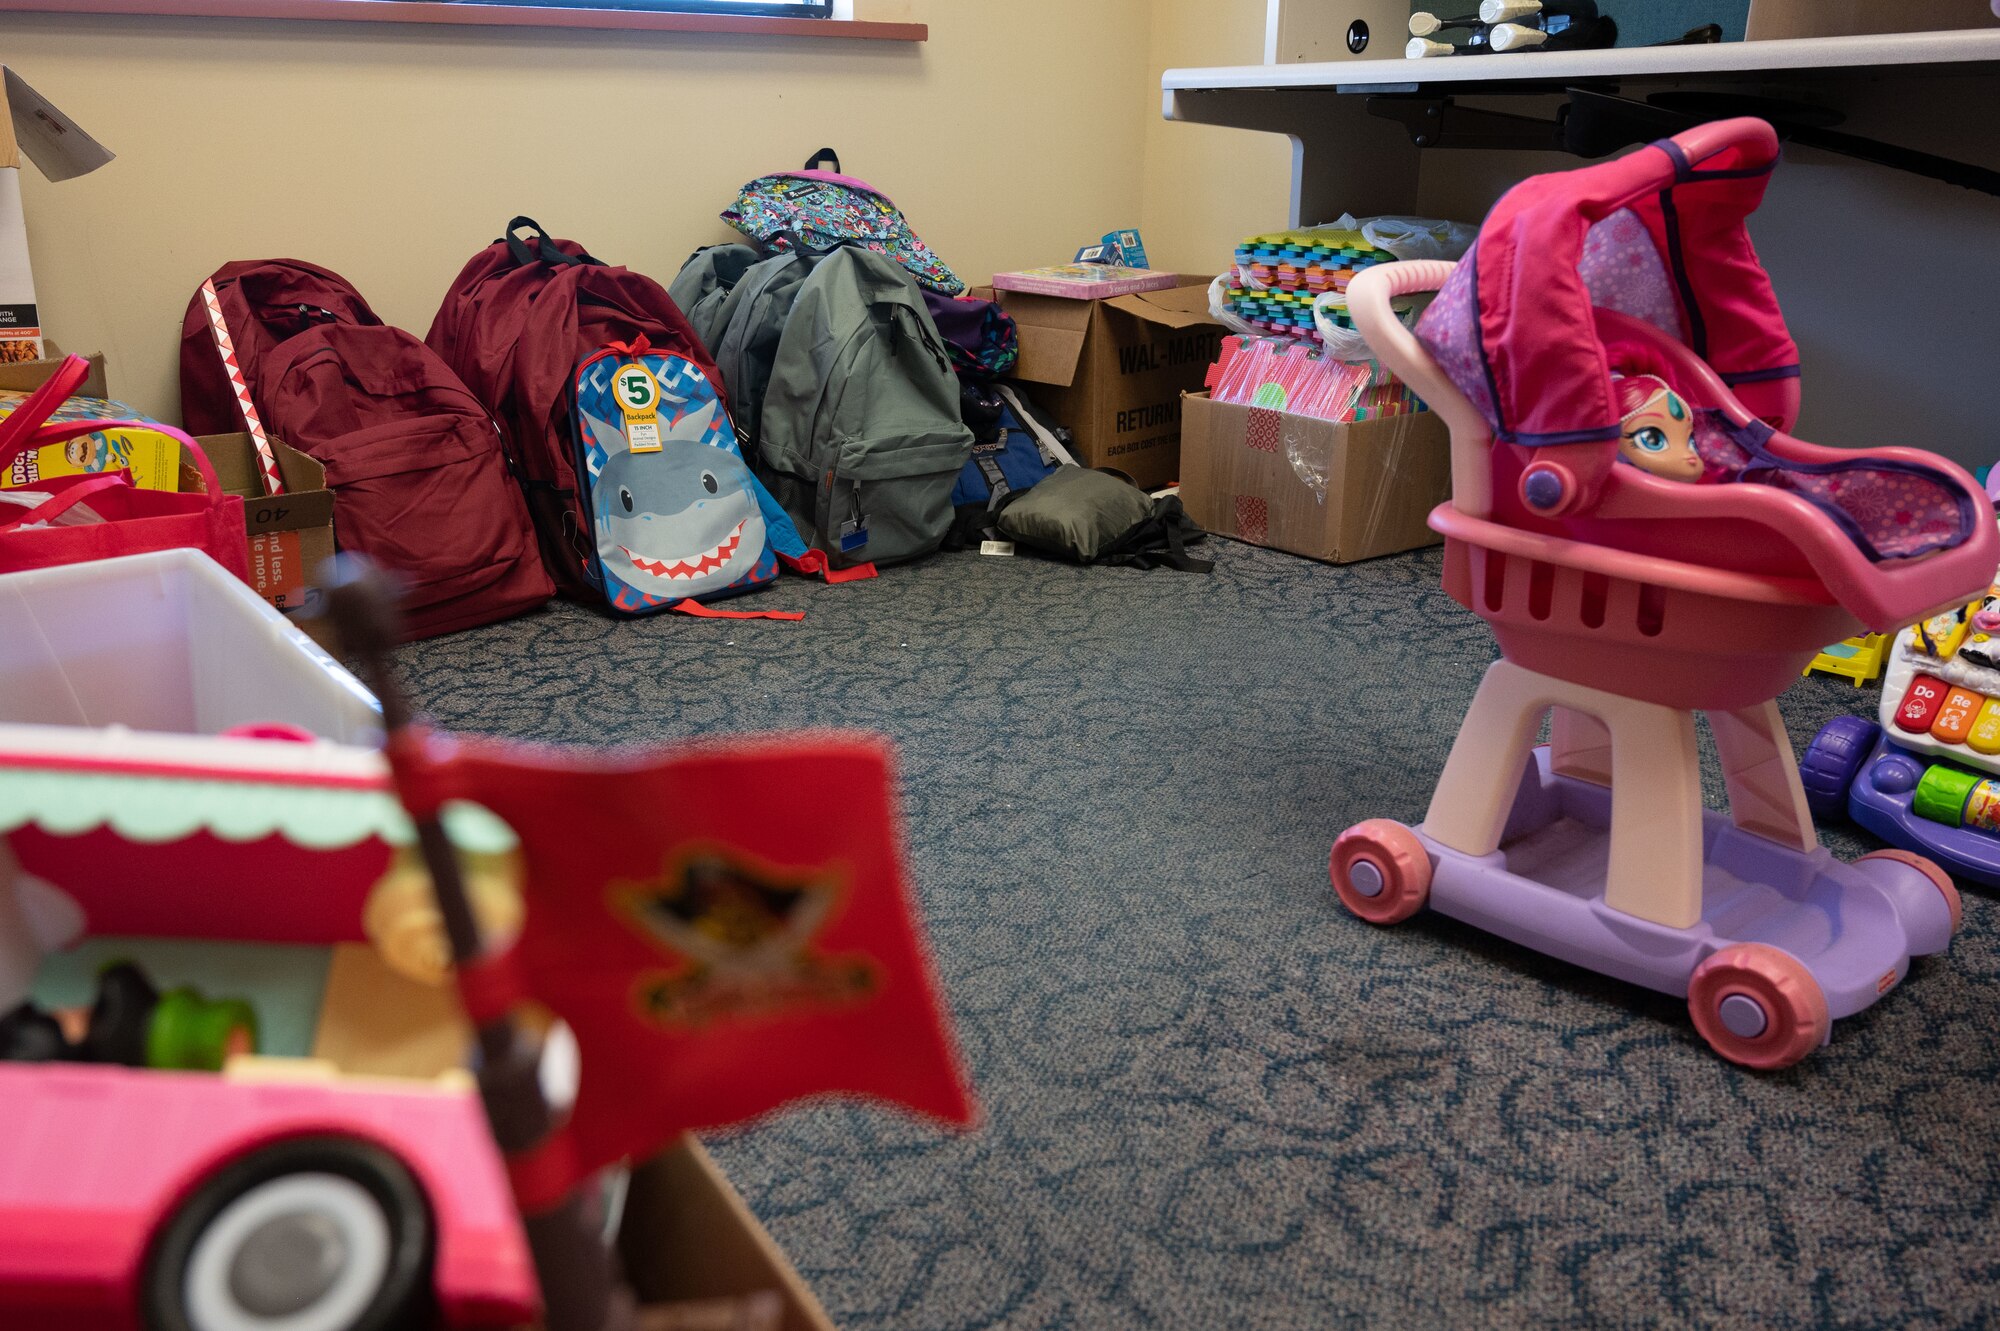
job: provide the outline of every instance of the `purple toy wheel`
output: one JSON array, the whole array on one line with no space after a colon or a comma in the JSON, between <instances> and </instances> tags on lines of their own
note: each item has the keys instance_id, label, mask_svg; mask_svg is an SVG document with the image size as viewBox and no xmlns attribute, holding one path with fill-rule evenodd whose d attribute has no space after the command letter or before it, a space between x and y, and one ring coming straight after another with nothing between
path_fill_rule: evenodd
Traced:
<instances>
[{"instance_id":1,"label":"purple toy wheel","mask_svg":"<svg viewBox=\"0 0 2000 1331\"><path fill-rule=\"evenodd\" d=\"M1825 819L1845 818L1850 787L1876 743L1880 733L1879 725L1857 716L1840 716L1831 720L1816 734L1799 761L1800 774L1810 810L1817 817Z\"/></svg>"},{"instance_id":2,"label":"purple toy wheel","mask_svg":"<svg viewBox=\"0 0 2000 1331\"><path fill-rule=\"evenodd\" d=\"M1694 1026L1711 1047L1728 1060L1759 1070L1774 1070L1794 1065L1826 1041L1831 1020L1823 990L1806 966L1788 953L1768 945L1751 943L1728 946L1701 962L1689 979L1688 1000Z\"/></svg>"},{"instance_id":3,"label":"purple toy wheel","mask_svg":"<svg viewBox=\"0 0 2000 1331\"><path fill-rule=\"evenodd\" d=\"M1421 911L1428 901L1432 870L1429 856L1415 833L1401 824L1385 819L1370 819L1347 830L1335 842L1330 857L1330 876L1339 899L1357 917L1380 926L1398 923Z\"/></svg>"}]
</instances>

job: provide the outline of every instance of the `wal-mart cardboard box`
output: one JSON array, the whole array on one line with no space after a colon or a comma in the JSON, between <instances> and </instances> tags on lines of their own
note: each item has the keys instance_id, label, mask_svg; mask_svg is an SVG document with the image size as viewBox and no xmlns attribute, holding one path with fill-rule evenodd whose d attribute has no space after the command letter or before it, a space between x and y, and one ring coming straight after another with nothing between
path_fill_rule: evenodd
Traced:
<instances>
[{"instance_id":1,"label":"wal-mart cardboard box","mask_svg":"<svg viewBox=\"0 0 2000 1331\"><path fill-rule=\"evenodd\" d=\"M1182 393L1199 390L1226 331L1209 313L1206 276L1179 275L1176 287L1097 300L1080 300L980 287L973 294L998 301L1019 327L1020 357L1011 377L1026 383L1029 396L1072 432L1077 460L1087 466L1115 468L1146 489L1173 483L1180 470Z\"/></svg>"}]
</instances>

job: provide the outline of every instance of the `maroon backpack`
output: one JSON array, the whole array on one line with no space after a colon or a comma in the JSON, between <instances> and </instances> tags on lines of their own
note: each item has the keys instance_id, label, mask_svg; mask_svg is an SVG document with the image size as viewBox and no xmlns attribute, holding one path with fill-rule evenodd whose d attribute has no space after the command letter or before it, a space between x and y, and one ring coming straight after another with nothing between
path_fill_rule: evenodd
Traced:
<instances>
[{"instance_id":1,"label":"maroon backpack","mask_svg":"<svg viewBox=\"0 0 2000 1331\"><path fill-rule=\"evenodd\" d=\"M566 595L600 604L605 597L586 572L595 553L586 496L576 478L570 398L579 361L604 349L641 347L691 361L721 393L724 387L711 358L666 290L650 277L596 260L573 241L550 238L532 219L516 217L501 238L474 256L451 285L426 340L498 420L516 459L546 563Z\"/></svg>"},{"instance_id":2,"label":"maroon backpack","mask_svg":"<svg viewBox=\"0 0 2000 1331\"><path fill-rule=\"evenodd\" d=\"M462 629L516 615L546 601L554 592L530 534L530 524L493 420L456 375L413 334L384 325L350 284L327 269L287 258L227 264L210 279L255 410L270 433L322 463L334 498L335 541L397 571L404 578L407 631L416 638ZM181 352L182 415L191 434L222 433L246 428L200 289L184 318Z\"/></svg>"}]
</instances>

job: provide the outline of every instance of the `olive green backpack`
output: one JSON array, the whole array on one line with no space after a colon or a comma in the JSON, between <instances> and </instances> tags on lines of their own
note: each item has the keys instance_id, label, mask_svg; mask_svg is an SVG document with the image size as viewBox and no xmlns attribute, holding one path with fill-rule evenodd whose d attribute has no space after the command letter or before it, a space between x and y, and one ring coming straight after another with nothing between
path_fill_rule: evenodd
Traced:
<instances>
[{"instance_id":1,"label":"olive green backpack","mask_svg":"<svg viewBox=\"0 0 2000 1331\"><path fill-rule=\"evenodd\" d=\"M959 390L946 350L916 283L896 261L862 247L846 246L814 259L784 325L759 411L754 467L810 544L825 552L834 568L911 559L936 550L953 523L952 491L974 441L960 417Z\"/></svg>"}]
</instances>

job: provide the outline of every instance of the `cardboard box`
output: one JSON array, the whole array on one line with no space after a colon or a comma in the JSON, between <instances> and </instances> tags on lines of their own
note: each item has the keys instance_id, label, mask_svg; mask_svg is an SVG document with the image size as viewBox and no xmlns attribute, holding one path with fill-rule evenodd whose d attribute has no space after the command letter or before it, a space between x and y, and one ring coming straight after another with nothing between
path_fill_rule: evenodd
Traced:
<instances>
[{"instance_id":1,"label":"cardboard box","mask_svg":"<svg viewBox=\"0 0 2000 1331\"><path fill-rule=\"evenodd\" d=\"M287 492L273 497L264 493L254 442L247 432L197 437L227 493L244 496L250 567L256 591L277 608L287 612L308 608L309 585L318 568L334 554L333 495L326 487L322 464L275 438L271 441Z\"/></svg>"},{"instance_id":2,"label":"cardboard box","mask_svg":"<svg viewBox=\"0 0 2000 1331\"><path fill-rule=\"evenodd\" d=\"M13 362L0 362L0 391L31 392L42 385L64 361L65 356L52 339L43 338L44 352L42 358ZM110 398L105 359L102 353L92 353L86 357L91 370L76 391L79 395L103 399Z\"/></svg>"},{"instance_id":3,"label":"cardboard box","mask_svg":"<svg viewBox=\"0 0 2000 1331\"><path fill-rule=\"evenodd\" d=\"M1210 400L1205 393L1185 398L1180 498L1191 518L1212 533L1331 562L1344 563L1436 544L1442 539L1425 524L1430 510L1450 497L1450 439L1443 421L1431 411L1344 424Z\"/></svg>"},{"instance_id":4,"label":"cardboard box","mask_svg":"<svg viewBox=\"0 0 2000 1331\"><path fill-rule=\"evenodd\" d=\"M1752 0L1746 24L1746 40L1760 40L1979 28L2000 24L1989 0L1896 0L1895 4L1874 0Z\"/></svg>"},{"instance_id":5,"label":"cardboard box","mask_svg":"<svg viewBox=\"0 0 2000 1331\"><path fill-rule=\"evenodd\" d=\"M0 67L0 96L9 114L0 117L0 362L38 361L47 355L30 263L20 181L22 154L52 183L83 175L112 160L112 155L10 69ZM104 392L85 392L102 397Z\"/></svg>"},{"instance_id":6,"label":"cardboard box","mask_svg":"<svg viewBox=\"0 0 2000 1331\"><path fill-rule=\"evenodd\" d=\"M634 1167L618 1243L626 1274L642 1303L654 1304L717 1300L769 1292L778 1296L780 1331L836 1331L820 1303L696 1139L690 1135L663 1153ZM373 946L349 944L334 947L312 1057L333 1061L347 1075L432 1078L459 1067L473 1038L453 988L414 981L387 966ZM743 1323L712 1319L688 1324L735 1327Z\"/></svg>"},{"instance_id":7,"label":"cardboard box","mask_svg":"<svg viewBox=\"0 0 2000 1331\"><path fill-rule=\"evenodd\" d=\"M1208 276L1178 275L1176 287L1100 300L1080 300L983 288L974 294L998 301L1019 326L1020 359L1011 376L1029 385L1032 398L1073 432L1076 458L1086 466L1114 468L1148 490L1174 482L1179 472L1181 394L1199 390L1226 331L1208 314Z\"/></svg>"}]
</instances>

